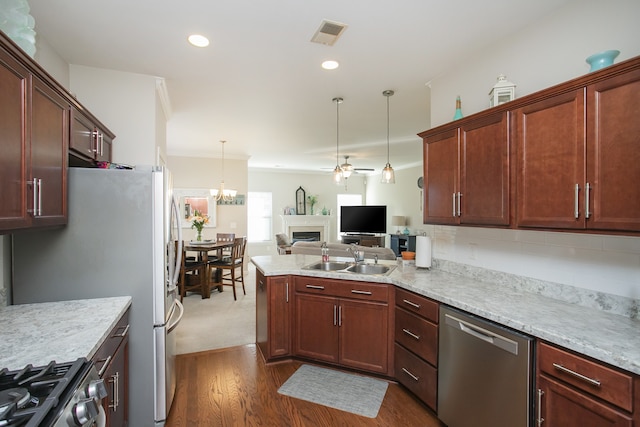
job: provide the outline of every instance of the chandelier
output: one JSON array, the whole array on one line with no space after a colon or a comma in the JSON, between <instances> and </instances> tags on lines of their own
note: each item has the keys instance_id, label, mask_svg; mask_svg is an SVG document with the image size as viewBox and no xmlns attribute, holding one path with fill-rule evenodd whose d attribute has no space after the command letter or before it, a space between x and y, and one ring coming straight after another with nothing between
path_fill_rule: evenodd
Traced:
<instances>
[{"instance_id":1,"label":"chandelier","mask_svg":"<svg viewBox=\"0 0 640 427\"><path fill-rule=\"evenodd\" d=\"M230 189L225 189L224 182L224 145L226 141L222 140L221 142L222 146L222 178L219 189L211 189L210 192L214 199L217 201L221 200L227 202L232 200L236 195L238 191Z\"/></svg>"}]
</instances>

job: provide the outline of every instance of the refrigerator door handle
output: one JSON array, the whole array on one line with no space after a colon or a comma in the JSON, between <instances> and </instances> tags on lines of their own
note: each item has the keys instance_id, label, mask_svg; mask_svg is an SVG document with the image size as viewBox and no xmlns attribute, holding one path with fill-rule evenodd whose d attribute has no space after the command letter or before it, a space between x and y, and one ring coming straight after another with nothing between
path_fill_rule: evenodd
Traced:
<instances>
[{"instance_id":1,"label":"refrigerator door handle","mask_svg":"<svg viewBox=\"0 0 640 427\"><path fill-rule=\"evenodd\" d=\"M177 247L173 245L169 250L173 250L174 246L176 251L175 258L175 265L171 277L169 277L170 282L168 288L169 286L169 291L173 291L176 288L178 279L180 272L180 268L182 260L183 245L182 232L179 222L179 213L178 206L176 202L175 197L172 196L171 201L171 216L170 225L174 222L171 220L175 218L177 222Z\"/></svg>"},{"instance_id":2,"label":"refrigerator door handle","mask_svg":"<svg viewBox=\"0 0 640 427\"><path fill-rule=\"evenodd\" d=\"M182 303L177 299L175 300L174 301L175 307L173 308L177 307L180 312L176 320L172 323L167 325L167 334L172 332L175 329L182 319L184 314L184 307ZM173 315L173 311L172 309L172 313Z\"/></svg>"}]
</instances>

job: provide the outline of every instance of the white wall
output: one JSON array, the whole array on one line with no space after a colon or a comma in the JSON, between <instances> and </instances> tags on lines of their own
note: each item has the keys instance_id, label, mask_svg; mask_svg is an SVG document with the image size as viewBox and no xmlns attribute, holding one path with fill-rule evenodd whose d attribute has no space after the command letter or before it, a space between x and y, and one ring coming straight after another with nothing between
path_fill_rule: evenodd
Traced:
<instances>
[{"instance_id":1,"label":"white wall","mask_svg":"<svg viewBox=\"0 0 640 427\"><path fill-rule=\"evenodd\" d=\"M166 145L166 133L158 135L158 118L156 84L157 77L75 65L70 65L70 79L71 91L75 93L79 101L116 135L113 145L112 161L116 163L147 165L156 165L157 153L158 146ZM164 130L166 119L160 122Z\"/></svg>"},{"instance_id":2,"label":"white wall","mask_svg":"<svg viewBox=\"0 0 640 427\"><path fill-rule=\"evenodd\" d=\"M636 24L640 12L640 2L636 0L588 1L577 0L556 11L545 19L511 36L498 45L489 46L475 57L460 59L460 66L432 81L432 125L436 126L452 120L456 95L461 95L463 114L468 115L488 108L488 94L498 74L503 73L517 85L517 96L522 96L584 74L590 69L585 60L590 54L609 49L619 49L621 53L616 62L640 55L640 25ZM434 257L569 285L634 298L640 298L640 238L551 232L502 230L464 227L425 226L434 241Z\"/></svg>"},{"instance_id":3,"label":"white wall","mask_svg":"<svg viewBox=\"0 0 640 427\"><path fill-rule=\"evenodd\" d=\"M596 52L612 49L621 50L616 62L640 55L640 26L637 21L640 14L640 1L636 0L575 0L541 20L503 40L499 44L488 46L473 57L460 58L460 64L431 82L431 122L433 127L451 121L455 111L455 100L457 95L461 95L462 111L465 116L488 108L489 94L499 74L505 74L508 80L516 84L516 97L520 97L585 74L590 70L584 59Z\"/></svg>"}]
</instances>

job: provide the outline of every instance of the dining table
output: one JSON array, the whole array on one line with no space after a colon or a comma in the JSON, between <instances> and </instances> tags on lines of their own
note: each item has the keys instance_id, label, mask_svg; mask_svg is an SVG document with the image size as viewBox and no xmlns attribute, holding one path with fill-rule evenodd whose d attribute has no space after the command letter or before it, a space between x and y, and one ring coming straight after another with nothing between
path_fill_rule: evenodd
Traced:
<instances>
[{"instance_id":1,"label":"dining table","mask_svg":"<svg viewBox=\"0 0 640 427\"><path fill-rule=\"evenodd\" d=\"M206 274L206 266L208 265L210 253L214 253L218 260L223 258L222 253L224 249L233 247L234 243L233 241L222 241L218 242L214 240L204 240L202 241L188 241L184 242L184 251L194 252L198 252L198 259L202 261L205 270L201 276L201 294L203 299L210 297L211 286L216 286L219 292L223 292L222 280L218 271L213 279Z\"/></svg>"}]
</instances>

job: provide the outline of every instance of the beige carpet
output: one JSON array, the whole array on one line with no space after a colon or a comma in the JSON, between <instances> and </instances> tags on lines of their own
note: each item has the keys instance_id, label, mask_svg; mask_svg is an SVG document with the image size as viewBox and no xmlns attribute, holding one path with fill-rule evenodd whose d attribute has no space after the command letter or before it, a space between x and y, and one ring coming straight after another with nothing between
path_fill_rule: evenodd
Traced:
<instances>
[{"instance_id":1,"label":"beige carpet","mask_svg":"<svg viewBox=\"0 0 640 427\"><path fill-rule=\"evenodd\" d=\"M177 354L183 354L255 343L255 312L256 308L255 289L255 267L250 263L246 263L244 276L247 295L243 295L240 283L236 286L237 300L234 301L232 288L226 285L222 293L213 290L209 299L202 299L200 295L195 293L187 294L183 301L185 309L184 317L176 329Z\"/></svg>"}]
</instances>

